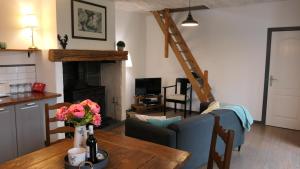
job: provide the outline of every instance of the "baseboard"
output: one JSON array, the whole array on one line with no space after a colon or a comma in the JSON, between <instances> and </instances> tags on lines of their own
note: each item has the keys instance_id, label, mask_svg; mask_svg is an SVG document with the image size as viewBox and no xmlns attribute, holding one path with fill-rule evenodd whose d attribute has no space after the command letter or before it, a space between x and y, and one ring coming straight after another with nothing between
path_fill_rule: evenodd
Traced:
<instances>
[{"instance_id":1,"label":"baseboard","mask_svg":"<svg viewBox=\"0 0 300 169\"><path fill-rule=\"evenodd\" d=\"M254 123L257 124L265 125L263 121L254 120Z\"/></svg>"}]
</instances>

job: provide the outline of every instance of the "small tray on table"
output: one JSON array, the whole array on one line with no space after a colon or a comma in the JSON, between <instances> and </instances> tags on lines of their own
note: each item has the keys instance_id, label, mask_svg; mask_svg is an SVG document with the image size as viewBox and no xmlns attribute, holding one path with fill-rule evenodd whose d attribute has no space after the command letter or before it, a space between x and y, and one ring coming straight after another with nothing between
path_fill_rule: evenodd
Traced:
<instances>
[{"instance_id":1,"label":"small tray on table","mask_svg":"<svg viewBox=\"0 0 300 169\"><path fill-rule=\"evenodd\" d=\"M107 152L103 150L99 150L99 154L100 153L102 154L104 158L102 159L98 159L98 162L94 164L92 164L92 167L88 164L87 163L84 165L80 167L78 166L71 166L68 161L68 155L66 155L64 159L65 163L65 169L92 169L90 168L97 169L103 169L107 166L109 157Z\"/></svg>"}]
</instances>

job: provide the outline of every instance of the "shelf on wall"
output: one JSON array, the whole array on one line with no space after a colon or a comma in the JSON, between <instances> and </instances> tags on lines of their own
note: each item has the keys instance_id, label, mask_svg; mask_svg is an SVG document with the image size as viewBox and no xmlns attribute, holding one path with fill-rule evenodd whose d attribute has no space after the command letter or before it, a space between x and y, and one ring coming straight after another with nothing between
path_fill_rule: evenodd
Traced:
<instances>
[{"instance_id":1,"label":"shelf on wall","mask_svg":"<svg viewBox=\"0 0 300 169\"><path fill-rule=\"evenodd\" d=\"M38 52L42 51L39 49L0 49L0 52L27 52L27 56L30 57L31 53Z\"/></svg>"}]
</instances>

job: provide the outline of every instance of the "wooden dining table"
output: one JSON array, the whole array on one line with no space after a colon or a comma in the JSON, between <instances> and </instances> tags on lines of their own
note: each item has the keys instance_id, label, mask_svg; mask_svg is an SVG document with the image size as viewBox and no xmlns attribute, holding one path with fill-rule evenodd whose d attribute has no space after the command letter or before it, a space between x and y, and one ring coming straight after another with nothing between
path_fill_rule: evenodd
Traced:
<instances>
[{"instance_id":1,"label":"wooden dining table","mask_svg":"<svg viewBox=\"0 0 300 169\"><path fill-rule=\"evenodd\" d=\"M190 153L183 151L160 145L113 133L109 132L100 131L96 131L95 134L99 147L104 150L108 152L109 156L109 160L107 169L165 169L181 168L184 164L190 155ZM68 149L72 148L73 144L73 140L64 140L64 141L25 155L1 164L0 165L0 169L60 169L64 168L64 158L66 155Z\"/></svg>"}]
</instances>

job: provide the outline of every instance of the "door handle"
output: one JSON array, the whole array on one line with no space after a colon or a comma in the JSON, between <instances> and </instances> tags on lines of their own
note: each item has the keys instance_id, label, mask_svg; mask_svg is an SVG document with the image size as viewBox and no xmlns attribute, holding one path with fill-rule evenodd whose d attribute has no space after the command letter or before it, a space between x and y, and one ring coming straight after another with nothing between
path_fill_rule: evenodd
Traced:
<instances>
[{"instance_id":1,"label":"door handle","mask_svg":"<svg viewBox=\"0 0 300 169\"><path fill-rule=\"evenodd\" d=\"M270 86L272 86L273 82L274 81L279 79L274 78L271 74L270 79Z\"/></svg>"},{"instance_id":2,"label":"door handle","mask_svg":"<svg viewBox=\"0 0 300 169\"><path fill-rule=\"evenodd\" d=\"M28 106L32 106L36 104L37 103L32 102L25 105Z\"/></svg>"},{"instance_id":3,"label":"door handle","mask_svg":"<svg viewBox=\"0 0 300 169\"><path fill-rule=\"evenodd\" d=\"M34 106L30 106L19 108L22 110L30 109L31 108L35 108L39 106L37 105L32 105Z\"/></svg>"}]
</instances>

